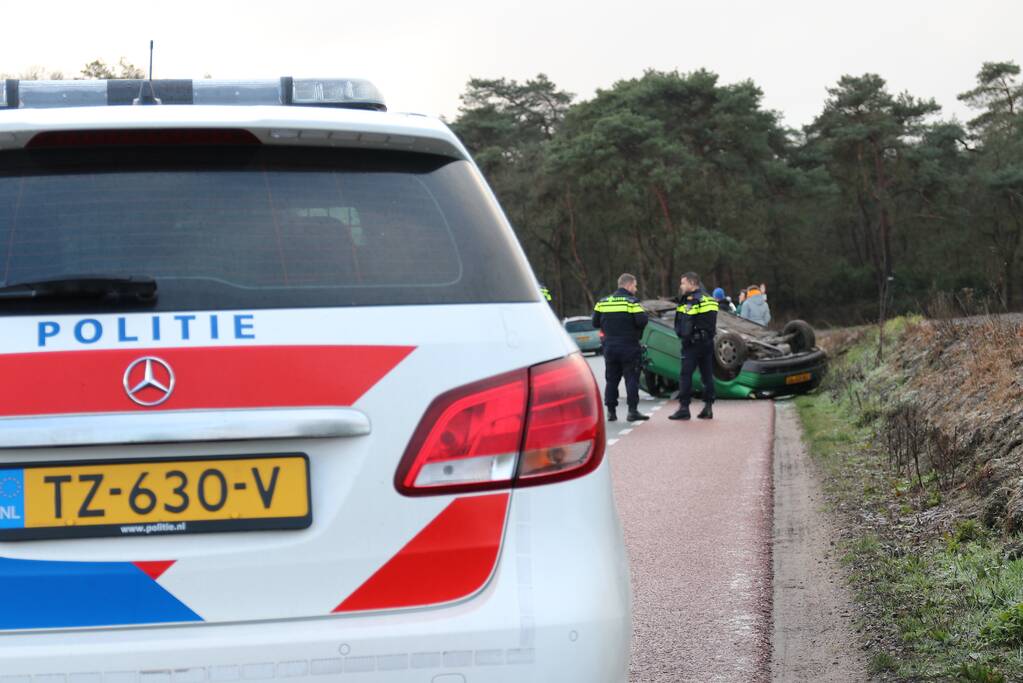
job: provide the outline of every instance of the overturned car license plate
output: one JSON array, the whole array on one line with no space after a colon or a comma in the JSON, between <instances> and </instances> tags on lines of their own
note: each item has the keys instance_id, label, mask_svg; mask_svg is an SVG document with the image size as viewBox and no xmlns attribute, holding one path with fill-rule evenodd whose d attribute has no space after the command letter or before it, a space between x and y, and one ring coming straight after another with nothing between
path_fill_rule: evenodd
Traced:
<instances>
[{"instance_id":1,"label":"overturned car license plate","mask_svg":"<svg viewBox=\"0 0 1023 683\"><path fill-rule=\"evenodd\" d=\"M308 458L303 454L288 455L102 461L32 464L0 468L0 540L19 540L191 533L201 532L304 528L310 525Z\"/></svg>"},{"instance_id":2,"label":"overturned car license plate","mask_svg":"<svg viewBox=\"0 0 1023 683\"><path fill-rule=\"evenodd\" d=\"M788 376L785 379L785 383L788 385L797 384L811 381L812 377L812 373L808 372Z\"/></svg>"}]
</instances>

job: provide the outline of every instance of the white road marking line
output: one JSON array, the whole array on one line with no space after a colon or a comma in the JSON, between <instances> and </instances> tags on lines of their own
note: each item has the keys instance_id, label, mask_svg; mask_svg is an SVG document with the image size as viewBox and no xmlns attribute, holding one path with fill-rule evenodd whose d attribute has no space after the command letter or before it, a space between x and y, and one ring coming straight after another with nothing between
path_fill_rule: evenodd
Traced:
<instances>
[{"instance_id":1,"label":"white road marking line","mask_svg":"<svg viewBox=\"0 0 1023 683\"><path fill-rule=\"evenodd\" d=\"M607 444L607 446L611 446L615 444L618 440L619 439L616 438L612 439L608 439Z\"/></svg>"},{"instance_id":2,"label":"white road marking line","mask_svg":"<svg viewBox=\"0 0 1023 683\"><path fill-rule=\"evenodd\" d=\"M629 434L632 430L634 428L626 428L628 429L624 429L619 432L619 436L623 436Z\"/></svg>"}]
</instances>

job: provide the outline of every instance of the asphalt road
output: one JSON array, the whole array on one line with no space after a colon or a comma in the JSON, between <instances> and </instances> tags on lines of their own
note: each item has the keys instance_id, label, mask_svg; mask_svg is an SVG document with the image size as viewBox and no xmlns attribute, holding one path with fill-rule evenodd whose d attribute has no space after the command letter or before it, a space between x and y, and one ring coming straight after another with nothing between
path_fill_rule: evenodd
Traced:
<instances>
[{"instance_id":1,"label":"asphalt road","mask_svg":"<svg viewBox=\"0 0 1023 683\"><path fill-rule=\"evenodd\" d=\"M770 676L772 456L774 409L770 402L723 401L716 404L714 421L673 422L666 419L677 404L641 394L640 410L654 416L646 423L608 423L608 456L631 565L634 613L631 680L637 683L693 681L766 681ZM603 388L603 358L588 357L589 365ZM619 420L625 416L624 382L620 389Z\"/></svg>"}]
</instances>

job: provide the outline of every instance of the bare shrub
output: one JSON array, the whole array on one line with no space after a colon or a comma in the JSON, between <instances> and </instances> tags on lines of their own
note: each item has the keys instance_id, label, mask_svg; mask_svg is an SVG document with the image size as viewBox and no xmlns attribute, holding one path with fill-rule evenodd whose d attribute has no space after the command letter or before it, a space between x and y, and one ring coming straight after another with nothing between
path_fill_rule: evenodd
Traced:
<instances>
[{"instance_id":1,"label":"bare shrub","mask_svg":"<svg viewBox=\"0 0 1023 683\"><path fill-rule=\"evenodd\" d=\"M958 470L967 459L967 452L961 445L959 427L954 427L950 433L929 421L924 410L917 403L902 403L887 413L883 418L879 434L885 447L890 469L911 479L915 477L918 486L924 489L924 474L932 473L939 490L948 490L954 487Z\"/></svg>"},{"instance_id":2,"label":"bare shrub","mask_svg":"<svg viewBox=\"0 0 1023 683\"><path fill-rule=\"evenodd\" d=\"M961 314L955 304L954 296L948 292L934 292L923 306L923 311L926 316L933 320L944 320L959 317Z\"/></svg>"},{"instance_id":3,"label":"bare shrub","mask_svg":"<svg viewBox=\"0 0 1023 683\"><path fill-rule=\"evenodd\" d=\"M943 490L948 490L954 487L956 483L956 474L960 467L967 459L967 452L961 445L960 428L957 424L950 433L936 426L932 426L929 431L927 442L928 461L937 475L938 486Z\"/></svg>"},{"instance_id":4,"label":"bare shrub","mask_svg":"<svg viewBox=\"0 0 1023 683\"><path fill-rule=\"evenodd\" d=\"M981 289L963 288L954 292L939 291L931 293L922 306L924 314L929 318L936 320L988 315L1005 312L1005 302L1000 290L996 285Z\"/></svg>"},{"instance_id":5,"label":"bare shrub","mask_svg":"<svg viewBox=\"0 0 1023 683\"><path fill-rule=\"evenodd\" d=\"M898 406L885 415L881 426L880 435L886 447L889 468L910 478L915 474L919 486L923 486L920 460L924 445L927 427L922 417L919 407L911 403L906 403Z\"/></svg>"}]
</instances>

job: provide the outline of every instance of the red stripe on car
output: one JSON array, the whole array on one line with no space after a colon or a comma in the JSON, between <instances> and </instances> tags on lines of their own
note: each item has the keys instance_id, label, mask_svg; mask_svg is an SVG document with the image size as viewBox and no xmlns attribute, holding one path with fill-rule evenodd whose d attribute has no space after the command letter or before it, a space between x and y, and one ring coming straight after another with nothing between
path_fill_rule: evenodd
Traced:
<instances>
[{"instance_id":1,"label":"red stripe on car","mask_svg":"<svg viewBox=\"0 0 1023 683\"><path fill-rule=\"evenodd\" d=\"M429 605L451 601L471 595L484 585L494 569L503 533L509 497L508 492L481 496L457 498L450 504L393 557L354 592L335 608L333 612L348 612Z\"/></svg>"},{"instance_id":2,"label":"red stripe on car","mask_svg":"<svg viewBox=\"0 0 1023 683\"><path fill-rule=\"evenodd\" d=\"M0 416L186 409L252 408L288 406L351 406L416 348L408 346L261 346L257 347L209 347L67 351L36 353L0 354ZM174 372L174 387L166 401L154 406L140 406L128 396L123 377L131 364L147 356L166 362ZM167 373L158 363L152 363L156 373ZM140 391L143 398L157 390L151 388ZM136 365L132 374L141 374L144 365ZM162 376L155 378L166 385L170 378ZM130 377L131 384L139 377Z\"/></svg>"},{"instance_id":3,"label":"red stripe on car","mask_svg":"<svg viewBox=\"0 0 1023 683\"><path fill-rule=\"evenodd\" d=\"M139 569L155 581L159 579L161 575L177 561L169 560L167 561L139 561L132 563Z\"/></svg>"}]
</instances>

